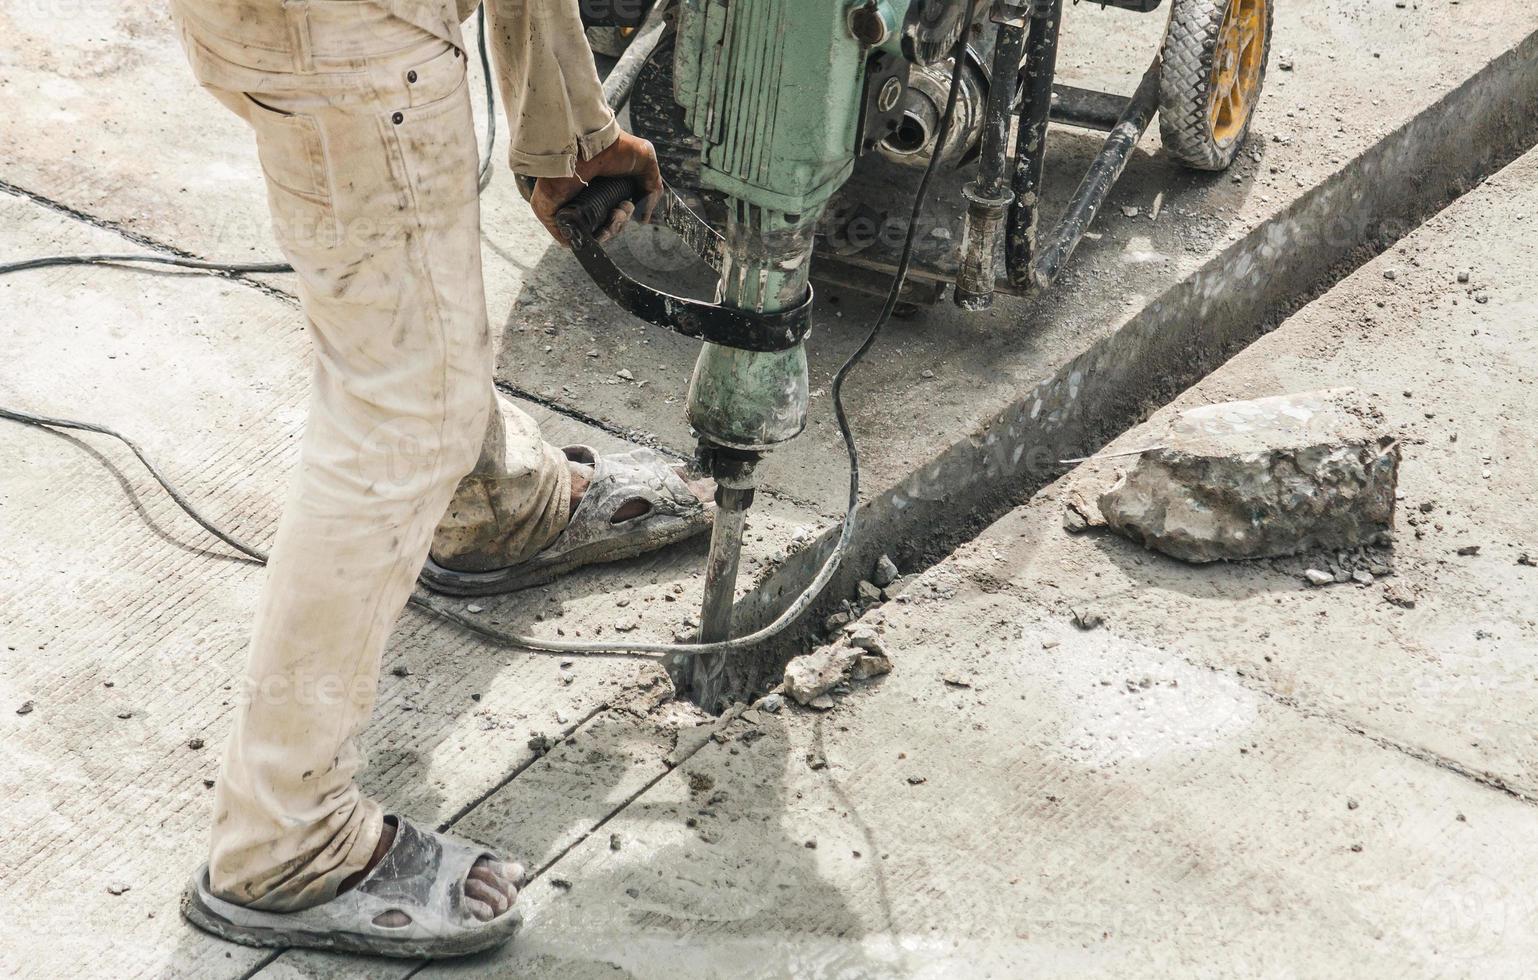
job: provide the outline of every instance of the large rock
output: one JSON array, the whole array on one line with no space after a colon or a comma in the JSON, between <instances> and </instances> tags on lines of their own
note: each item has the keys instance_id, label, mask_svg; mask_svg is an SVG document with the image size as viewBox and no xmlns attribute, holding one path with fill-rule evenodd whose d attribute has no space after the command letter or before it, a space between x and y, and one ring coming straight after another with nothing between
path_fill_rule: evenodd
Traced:
<instances>
[{"instance_id":1,"label":"large rock","mask_svg":"<svg viewBox=\"0 0 1538 980\"><path fill-rule=\"evenodd\" d=\"M1162 448L1146 452L1097 503L1106 523L1133 540L1177 558L1194 562L1281 556L1319 548L1337 550L1379 541L1392 529L1400 451L1396 441L1380 432L1379 414L1359 391L1345 388L1198 407L1181 414L1149 440Z\"/></svg>"}]
</instances>

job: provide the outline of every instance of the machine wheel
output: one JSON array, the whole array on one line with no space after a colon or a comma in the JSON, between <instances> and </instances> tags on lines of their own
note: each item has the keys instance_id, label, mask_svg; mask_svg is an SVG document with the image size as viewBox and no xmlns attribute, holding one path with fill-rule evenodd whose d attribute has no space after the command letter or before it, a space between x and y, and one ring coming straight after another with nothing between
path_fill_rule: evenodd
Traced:
<instances>
[{"instance_id":1,"label":"machine wheel","mask_svg":"<svg viewBox=\"0 0 1538 980\"><path fill-rule=\"evenodd\" d=\"M1190 168L1207 171L1222 171L1230 165L1244 141L1263 86L1270 45L1273 11L1271 0L1174 0L1169 27L1162 48L1162 69L1159 118L1163 145L1171 156Z\"/></svg>"}]
</instances>

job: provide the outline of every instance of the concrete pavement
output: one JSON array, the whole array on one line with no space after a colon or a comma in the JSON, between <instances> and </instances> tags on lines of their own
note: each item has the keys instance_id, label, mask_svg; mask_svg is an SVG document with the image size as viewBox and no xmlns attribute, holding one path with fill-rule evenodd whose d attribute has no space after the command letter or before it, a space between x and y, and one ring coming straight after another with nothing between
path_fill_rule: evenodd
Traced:
<instances>
[{"instance_id":1,"label":"concrete pavement","mask_svg":"<svg viewBox=\"0 0 1538 980\"><path fill-rule=\"evenodd\" d=\"M504 954L416 975L708 977L849 976L1312 976L1527 977L1538 954L1538 746L1538 569L1518 559L1538 554L1538 456L1532 448L1532 395L1538 351L1531 329L1538 251L1514 246L1538 236L1538 150L1513 164L1177 399L1154 419L1193 405L1346 383L1370 392L1405 445L1394 574L1370 586L1309 587L1300 573L1320 557L1187 567L1103 533L1072 536L1061 526L1064 497L1109 485L1111 462L1079 467L920 577L905 596L867 617L896 662L893 674L853 689L831 711L749 709L542 873L527 892L528 933ZM336 957L286 954L274 964L276 977L380 976L378 967ZM474 823L493 843L516 848L521 826L514 819ZM1093 610L1105 625L1085 632L1071 618ZM1390 587L1416 600L1413 610L1387 600ZM1133 430L1107 451L1143 445ZM487 802L522 794L518 779Z\"/></svg>"}]
</instances>

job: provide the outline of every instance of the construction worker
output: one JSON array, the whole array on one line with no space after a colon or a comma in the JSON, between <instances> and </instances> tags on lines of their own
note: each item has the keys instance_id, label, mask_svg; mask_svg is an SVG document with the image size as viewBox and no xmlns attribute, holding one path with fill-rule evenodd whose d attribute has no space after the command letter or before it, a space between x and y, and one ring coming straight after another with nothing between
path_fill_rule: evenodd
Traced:
<instances>
[{"instance_id":1,"label":"construction worker","mask_svg":"<svg viewBox=\"0 0 1538 980\"><path fill-rule=\"evenodd\" d=\"M196 79L254 130L277 240L295 270L316 353L311 404L297 473L273 548L249 652L247 685L218 778L209 862L189 886L183 910L193 924L238 943L326 948L412 957L454 956L495 946L514 934L522 869L505 858L384 811L353 782L360 760L354 737L372 710L383 646L419 575L446 592L488 594L540 583L580 565L664 546L706 529L705 486L688 484L664 459L643 449L614 457L546 444L531 419L496 398L479 251L478 163L461 26L475 0L275 0L174 0L177 21ZM662 185L651 144L622 131L604 99L575 0L487 0L514 173L537 179L530 203L553 234L555 212L596 175L632 175L654 194ZM612 237L634 212L629 204L614 213L604 235Z\"/></svg>"}]
</instances>

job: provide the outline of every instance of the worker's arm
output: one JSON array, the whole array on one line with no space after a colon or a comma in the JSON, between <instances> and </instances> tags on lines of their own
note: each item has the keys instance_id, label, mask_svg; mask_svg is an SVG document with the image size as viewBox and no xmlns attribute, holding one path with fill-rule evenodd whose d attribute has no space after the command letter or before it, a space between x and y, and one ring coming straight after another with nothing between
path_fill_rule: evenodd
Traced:
<instances>
[{"instance_id":1,"label":"worker's arm","mask_svg":"<svg viewBox=\"0 0 1538 980\"><path fill-rule=\"evenodd\" d=\"M559 241L553 214L597 176L636 176L648 192L659 192L662 186L654 152L649 142L623 132L604 98L591 51L583 30L577 0L485 0L503 102L511 133L510 164L515 173L539 179L531 201L537 216ZM604 234L611 236L629 215L628 209Z\"/></svg>"}]
</instances>

